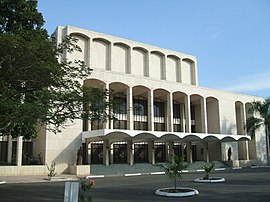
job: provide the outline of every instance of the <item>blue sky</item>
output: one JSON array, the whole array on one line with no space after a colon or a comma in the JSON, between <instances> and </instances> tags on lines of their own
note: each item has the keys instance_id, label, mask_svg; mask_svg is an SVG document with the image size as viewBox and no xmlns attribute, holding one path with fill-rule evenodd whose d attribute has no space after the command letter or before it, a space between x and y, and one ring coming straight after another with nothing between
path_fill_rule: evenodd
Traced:
<instances>
[{"instance_id":1,"label":"blue sky","mask_svg":"<svg viewBox=\"0 0 270 202\"><path fill-rule=\"evenodd\" d=\"M226 90L265 97L270 97L270 0L75 0L39 0L38 10L42 13L45 20L45 27L48 31L50 35L58 25L63 26L70 25L92 30L169 49L189 54L196 55L198 62L198 66L199 86Z\"/></svg>"}]
</instances>

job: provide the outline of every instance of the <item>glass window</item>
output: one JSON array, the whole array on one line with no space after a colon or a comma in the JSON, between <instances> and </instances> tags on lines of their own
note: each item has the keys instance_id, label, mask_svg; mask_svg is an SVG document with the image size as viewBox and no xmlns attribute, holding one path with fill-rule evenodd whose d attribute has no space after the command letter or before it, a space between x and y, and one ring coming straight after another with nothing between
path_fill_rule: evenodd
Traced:
<instances>
[{"instance_id":1,"label":"glass window","mask_svg":"<svg viewBox=\"0 0 270 202\"><path fill-rule=\"evenodd\" d=\"M155 99L154 104L154 116L157 117L163 117L165 116L164 109L164 104L163 100L159 99Z\"/></svg>"},{"instance_id":2,"label":"glass window","mask_svg":"<svg viewBox=\"0 0 270 202\"><path fill-rule=\"evenodd\" d=\"M144 97L138 96L134 98L133 101L133 111L134 115L138 115L145 116L147 115L147 101Z\"/></svg>"}]
</instances>

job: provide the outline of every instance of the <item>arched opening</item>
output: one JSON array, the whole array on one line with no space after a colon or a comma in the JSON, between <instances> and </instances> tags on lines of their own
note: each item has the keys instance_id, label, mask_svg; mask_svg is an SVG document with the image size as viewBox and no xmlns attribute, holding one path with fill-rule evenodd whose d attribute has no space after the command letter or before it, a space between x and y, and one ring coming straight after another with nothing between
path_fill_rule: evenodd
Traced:
<instances>
[{"instance_id":1,"label":"arched opening","mask_svg":"<svg viewBox=\"0 0 270 202\"><path fill-rule=\"evenodd\" d=\"M149 69L149 75L151 78L165 80L166 78L165 55L162 53L158 51L152 51L151 54L151 61Z\"/></svg>"},{"instance_id":2,"label":"arched opening","mask_svg":"<svg viewBox=\"0 0 270 202\"><path fill-rule=\"evenodd\" d=\"M118 58L114 58L113 61L114 61L112 69L114 71L123 73L124 71L126 74L130 74L131 72L131 50L130 46L127 45L123 43L114 43L114 56Z\"/></svg>"},{"instance_id":3,"label":"arched opening","mask_svg":"<svg viewBox=\"0 0 270 202\"><path fill-rule=\"evenodd\" d=\"M196 79L196 75L195 62L192 60L188 58L186 58L182 60L182 66L181 64L182 70L182 72L183 76L182 74L183 83L189 84L192 85L197 85Z\"/></svg>"},{"instance_id":4,"label":"arched opening","mask_svg":"<svg viewBox=\"0 0 270 202\"><path fill-rule=\"evenodd\" d=\"M94 51L90 52L92 53L92 58L91 56L92 61L91 61L93 69L94 68L106 70L111 70L111 42L105 39L101 38L94 38L93 41L93 45L92 43L93 49Z\"/></svg>"},{"instance_id":5,"label":"arched opening","mask_svg":"<svg viewBox=\"0 0 270 202\"><path fill-rule=\"evenodd\" d=\"M170 81L181 82L181 72L180 63L181 65L180 58L178 57L173 55L169 55L168 57L167 55L167 59L166 74L166 80Z\"/></svg>"},{"instance_id":6,"label":"arched opening","mask_svg":"<svg viewBox=\"0 0 270 202\"><path fill-rule=\"evenodd\" d=\"M136 75L148 77L149 75L149 54L147 50L143 48L139 47L135 47L133 48L132 59L132 66L131 73L134 75Z\"/></svg>"},{"instance_id":7,"label":"arched opening","mask_svg":"<svg viewBox=\"0 0 270 202\"><path fill-rule=\"evenodd\" d=\"M194 133L204 133L205 131L205 125L204 108L204 102L203 97L197 94L195 94L190 96L190 105L191 123L191 132Z\"/></svg>"},{"instance_id":8,"label":"arched opening","mask_svg":"<svg viewBox=\"0 0 270 202\"><path fill-rule=\"evenodd\" d=\"M80 47L81 51L75 51L71 53L67 53L69 54L69 60L74 61L72 62L79 61L83 61L85 65L89 65L89 37L83 34L79 33L72 33L69 35L77 39L76 45Z\"/></svg>"},{"instance_id":9,"label":"arched opening","mask_svg":"<svg viewBox=\"0 0 270 202\"><path fill-rule=\"evenodd\" d=\"M245 135L245 119L246 117L244 115L245 111L244 110L244 105L242 102L238 101L236 102L235 103L235 111L236 125L236 129L237 135ZM248 155L247 154L248 150L247 146L246 141L239 141L238 144L238 154L239 160L246 160L248 159Z\"/></svg>"},{"instance_id":10,"label":"arched opening","mask_svg":"<svg viewBox=\"0 0 270 202\"><path fill-rule=\"evenodd\" d=\"M168 98L169 92L163 89L155 89L153 93L154 101L153 99L153 104L154 110L153 108L154 118L154 130L157 131L170 131L169 128L169 117L170 119L168 105L170 101Z\"/></svg>"},{"instance_id":11,"label":"arched opening","mask_svg":"<svg viewBox=\"0 0 270 202\"><path fill-rule=\"evenodd\" d=\"M102 129L105 128L105 121L97 117L89 117L90 115L90 104L95 105L97 106L95 107L102 107L101 104L103 104L104 99L102 102L98 102L98 99L96 103L83 103L83 107L85 112L83 118L83 131L94 130ZM86 81L85 79L83 84L85 87L92 88L94 94L95 89L97 89L96 93L101 93L101 95L104 89L105 91L106 85L103 81L96 79L87 79ZM98 96L98 97L100 96L96 95L94 96ZM102 97L99 98L102 99ZM92 119L91 120L91 121L88 120Z\"/></svg>"},{"instance_id":12,"label":"arched opening","mask_svg":"<svg viewBox=\"0 0 270 202\"><path fill-rule=\"evenodd\" d=\"M246 144L248 148L248 152L249 160L255 160L256 158L256 144L255 137L252 137L250 141L246 142ZM252 106L252 104L251 103L247 103L245 104L246 114L246 121L249 118L254 116L254 115L250 110ZM251 135L250 131L249 133L246 134L248 135L252 136Z\"/></svg>"},{"instance_id":13,"label":"arched opening","mask_svg":"<svg viewBox=\"0 0 270 202\"><path fill-rule=\"evenodd\" d=\"M220 134L220 120L219 103L218 99L217 99L213 97L207 97L206 100L207 121L207 129L208 133L215 134ZM213 161L214 160L220 160L221 158L221 143L216 141L210 141L209 143L208 141L207 147L209 155L209 159Z\"/></svg>"},{"instance_id":14,"label":"arched opening","mask_svg":"<svg viewBox=\"0 0 270 202\"><path fill-rule=\"evenodd\" d=\"M219 106L219 102L216 98L212 97L208 97L207 99L206 97L206 102L207 120L207 129L208 133L217 134L221 133L220 132L220 117Z\"/></svg>"},{"instance_id":15,"label":"arched opening","mask_svg":"<svg viewBox=\"0 0 270 202\"><path fill-rule=\"evenodd\" d=\"M114 82L116 83L112 83L109 85L110 93L111 91L110 99L113 104L113 109L112 109L114 117L113 122L113 129L127 129L127 94L128 86L124 84L119 82Z\"/></svg>"},{"instance_id":16,"label":"arched opening","mask_svg":"<svg viewBox=\"0 0 270 202\"><path fill-rule=\"evenodd\" d=\"M187 131L186 120L187 115L186 112L187 111L186 108L187 107L185 101L187 99L187 95L185 93L181 92L174 92L173 95L173 131L176 132L185 132Z\"/></svg>"}]
</instances>

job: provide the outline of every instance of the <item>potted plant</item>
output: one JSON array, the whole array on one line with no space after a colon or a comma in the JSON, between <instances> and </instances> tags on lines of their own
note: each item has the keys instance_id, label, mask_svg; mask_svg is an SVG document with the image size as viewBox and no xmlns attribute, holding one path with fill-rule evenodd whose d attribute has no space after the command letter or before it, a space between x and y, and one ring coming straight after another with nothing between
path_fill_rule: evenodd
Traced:
<instances>
[{"instance_id":1,"label":"potted plant","mask_svg":"<svg viewBox=\"0 0 270 202\"><path fill-rule=\"evenodd\" d=\"M188 165L184 162L182 158L176 155L173 155L170 161L170 162L163 164L157 164L157 166L158 166L165 171L165 175L166 175L173 181L174 185L174 187L168 188L157 189L155 193L158 195L165 196L182 196L191 196L199 193L197 190L190 188L177 187L177 181L179 181L181 180L183 176L182 177L183 172L182 171L186 169Z\"/></svg>"}]
</instances>

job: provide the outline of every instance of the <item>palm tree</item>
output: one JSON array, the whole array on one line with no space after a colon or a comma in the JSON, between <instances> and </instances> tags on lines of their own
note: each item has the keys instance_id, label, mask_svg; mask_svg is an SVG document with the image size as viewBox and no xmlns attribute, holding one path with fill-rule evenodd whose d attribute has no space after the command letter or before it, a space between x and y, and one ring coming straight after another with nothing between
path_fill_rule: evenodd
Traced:
<instances>
[{"instance_id":1,"label":"palm tree","mask_svg":"<svg viewBox=\"0 0 270 202\"><path fill-rule=\"evenodd\" d=\"M210 178L210 174L214 168L215 165L212 161L210 165L204 165L200 167L205 171L205 176L204 174L203 180L209 180Z\"/></svg>"},{"instance_id":2,"label":"palm tree","mask_svg":"<svg viewBox=\"0 0 270 202\"><path fill-rule=\"evenodd\" d=\"M253 117L251 117L246 120L246 126L247 132L251 132L252 138L255 134L255 131L262 127L264 127L266 136L266 149L267 161L267 165L269 165L269 141L270 121L270 97L268 98L267 98L263 101L256 101L252 102L252 106L249 111L249 112L253 113L259 116Z\"/></svg>"},{"instance_id":3,"label":"palm tree","mask_svg":"<svg viewBox=\"0 0 270 202\"><path fill-rule=\"evenodd\" d=\"M164 170L166 175L174 182L174 188L175 194L177 191L177 180L181 180L182 178L182 170L184 170L186 169L188 165L185 163L184 162L182 158L176 155L172 155L171 159L169 163L161 164L157 164L157 166L158 166Z\"/></svg>"}]
</instances>

